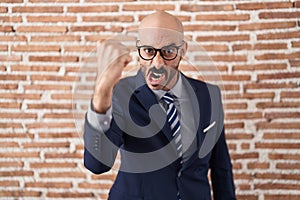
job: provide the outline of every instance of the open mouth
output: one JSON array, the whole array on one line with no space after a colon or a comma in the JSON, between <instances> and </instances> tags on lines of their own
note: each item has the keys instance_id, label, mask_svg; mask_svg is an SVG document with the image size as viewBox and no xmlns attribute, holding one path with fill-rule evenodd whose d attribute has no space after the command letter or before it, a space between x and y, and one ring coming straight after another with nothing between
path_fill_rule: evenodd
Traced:
<instances>
[{"instance_id":1,"label":"open mouth","mask_svg":"<svg viewBox=\"0 0 300 200\"><path fill-rule=\"evenodd\" d=\"M166 79L167 75L167 71L163 68L158 69L154 68L151 68L148 73L148 77L147 75L148 80L152 86L157 87L155 86L161 85L162 85L162 84Z\"/></svg>"}]
</instances>

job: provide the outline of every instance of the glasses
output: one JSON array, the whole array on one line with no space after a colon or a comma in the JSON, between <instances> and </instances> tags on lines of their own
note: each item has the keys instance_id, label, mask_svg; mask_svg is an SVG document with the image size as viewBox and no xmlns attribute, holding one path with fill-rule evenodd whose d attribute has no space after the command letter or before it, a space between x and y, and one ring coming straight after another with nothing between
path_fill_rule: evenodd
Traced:
<instances>
[{"instance_id":1,"label":"glasses","mask_svg":"<svg viewBox=\"0 0 300 200\"><path fill-rule=\"evenodd\" d=\"M168 61L173 60L177 57L178 53L178 50L183 46L184 42L183 40L181 45L177 46L174 44L162 47L161 49L157 49L151 46L146 45L140 46L136 46L138 50L139 56L143 59L147 61L152 60L156 55L158 51L163 59ZM139 41L138 39L137 44Z\"/></svg>"}]
</instances>

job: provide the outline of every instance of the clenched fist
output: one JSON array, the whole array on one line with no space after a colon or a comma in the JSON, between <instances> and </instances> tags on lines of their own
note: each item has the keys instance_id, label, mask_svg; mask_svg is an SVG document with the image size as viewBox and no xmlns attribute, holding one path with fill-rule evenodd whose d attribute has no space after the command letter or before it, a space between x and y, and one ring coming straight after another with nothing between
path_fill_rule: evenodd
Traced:
<instances>
[{"instance_id":1,"label":"clenched fist","mask_svg":"<svg viewBox=\"0 0 300 200\"><path fill-rule=\"evenodd\" d=\"M107 40L102 42L98 48L97 55L98 73L95 86L92 103L95 111L99 113L105 113L110 108L112 101L112 93L114 87L120 79L122 75L123 70L132 59L129 54L130 52L129 48L128 48L116 40Z\"/></svg>"}]
</instances>

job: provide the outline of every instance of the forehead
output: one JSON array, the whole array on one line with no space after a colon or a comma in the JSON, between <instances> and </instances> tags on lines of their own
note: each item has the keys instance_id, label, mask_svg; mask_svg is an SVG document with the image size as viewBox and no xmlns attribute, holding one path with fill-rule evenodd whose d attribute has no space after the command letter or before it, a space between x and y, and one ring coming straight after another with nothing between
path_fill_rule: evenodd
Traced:
<instances>
[{"instance_id":1,"label":"forehead","mask_svg":"<svg viewBox=\"0 0 300 200\"><path fill-rule=\"evenodd\" d=\"M171 44L178 44L183 40L183 36L182 33L172 30L168 29L158 28L146 28L142 29L139 29L139 39L142 45L148 45L152 46L156 48L160 48Z\"/></svg>"}]
</instances>

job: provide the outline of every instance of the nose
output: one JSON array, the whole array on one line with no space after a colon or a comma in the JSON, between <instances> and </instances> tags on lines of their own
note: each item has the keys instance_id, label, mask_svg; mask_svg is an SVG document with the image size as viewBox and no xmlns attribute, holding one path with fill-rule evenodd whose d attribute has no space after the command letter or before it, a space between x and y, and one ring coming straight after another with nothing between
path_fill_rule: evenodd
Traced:
<instances>
[{"instance_id":1,"label":"nose","mask_svg":"<svg viewBox=\"0 0 300 200\"><path fill-rule=\"evenodd\" d=\"M158 69L165 64L165 62L162 56L161 56L159 51L158 51L154 58L152 60L152 65Z\"/></svg>"}]
</instances>

